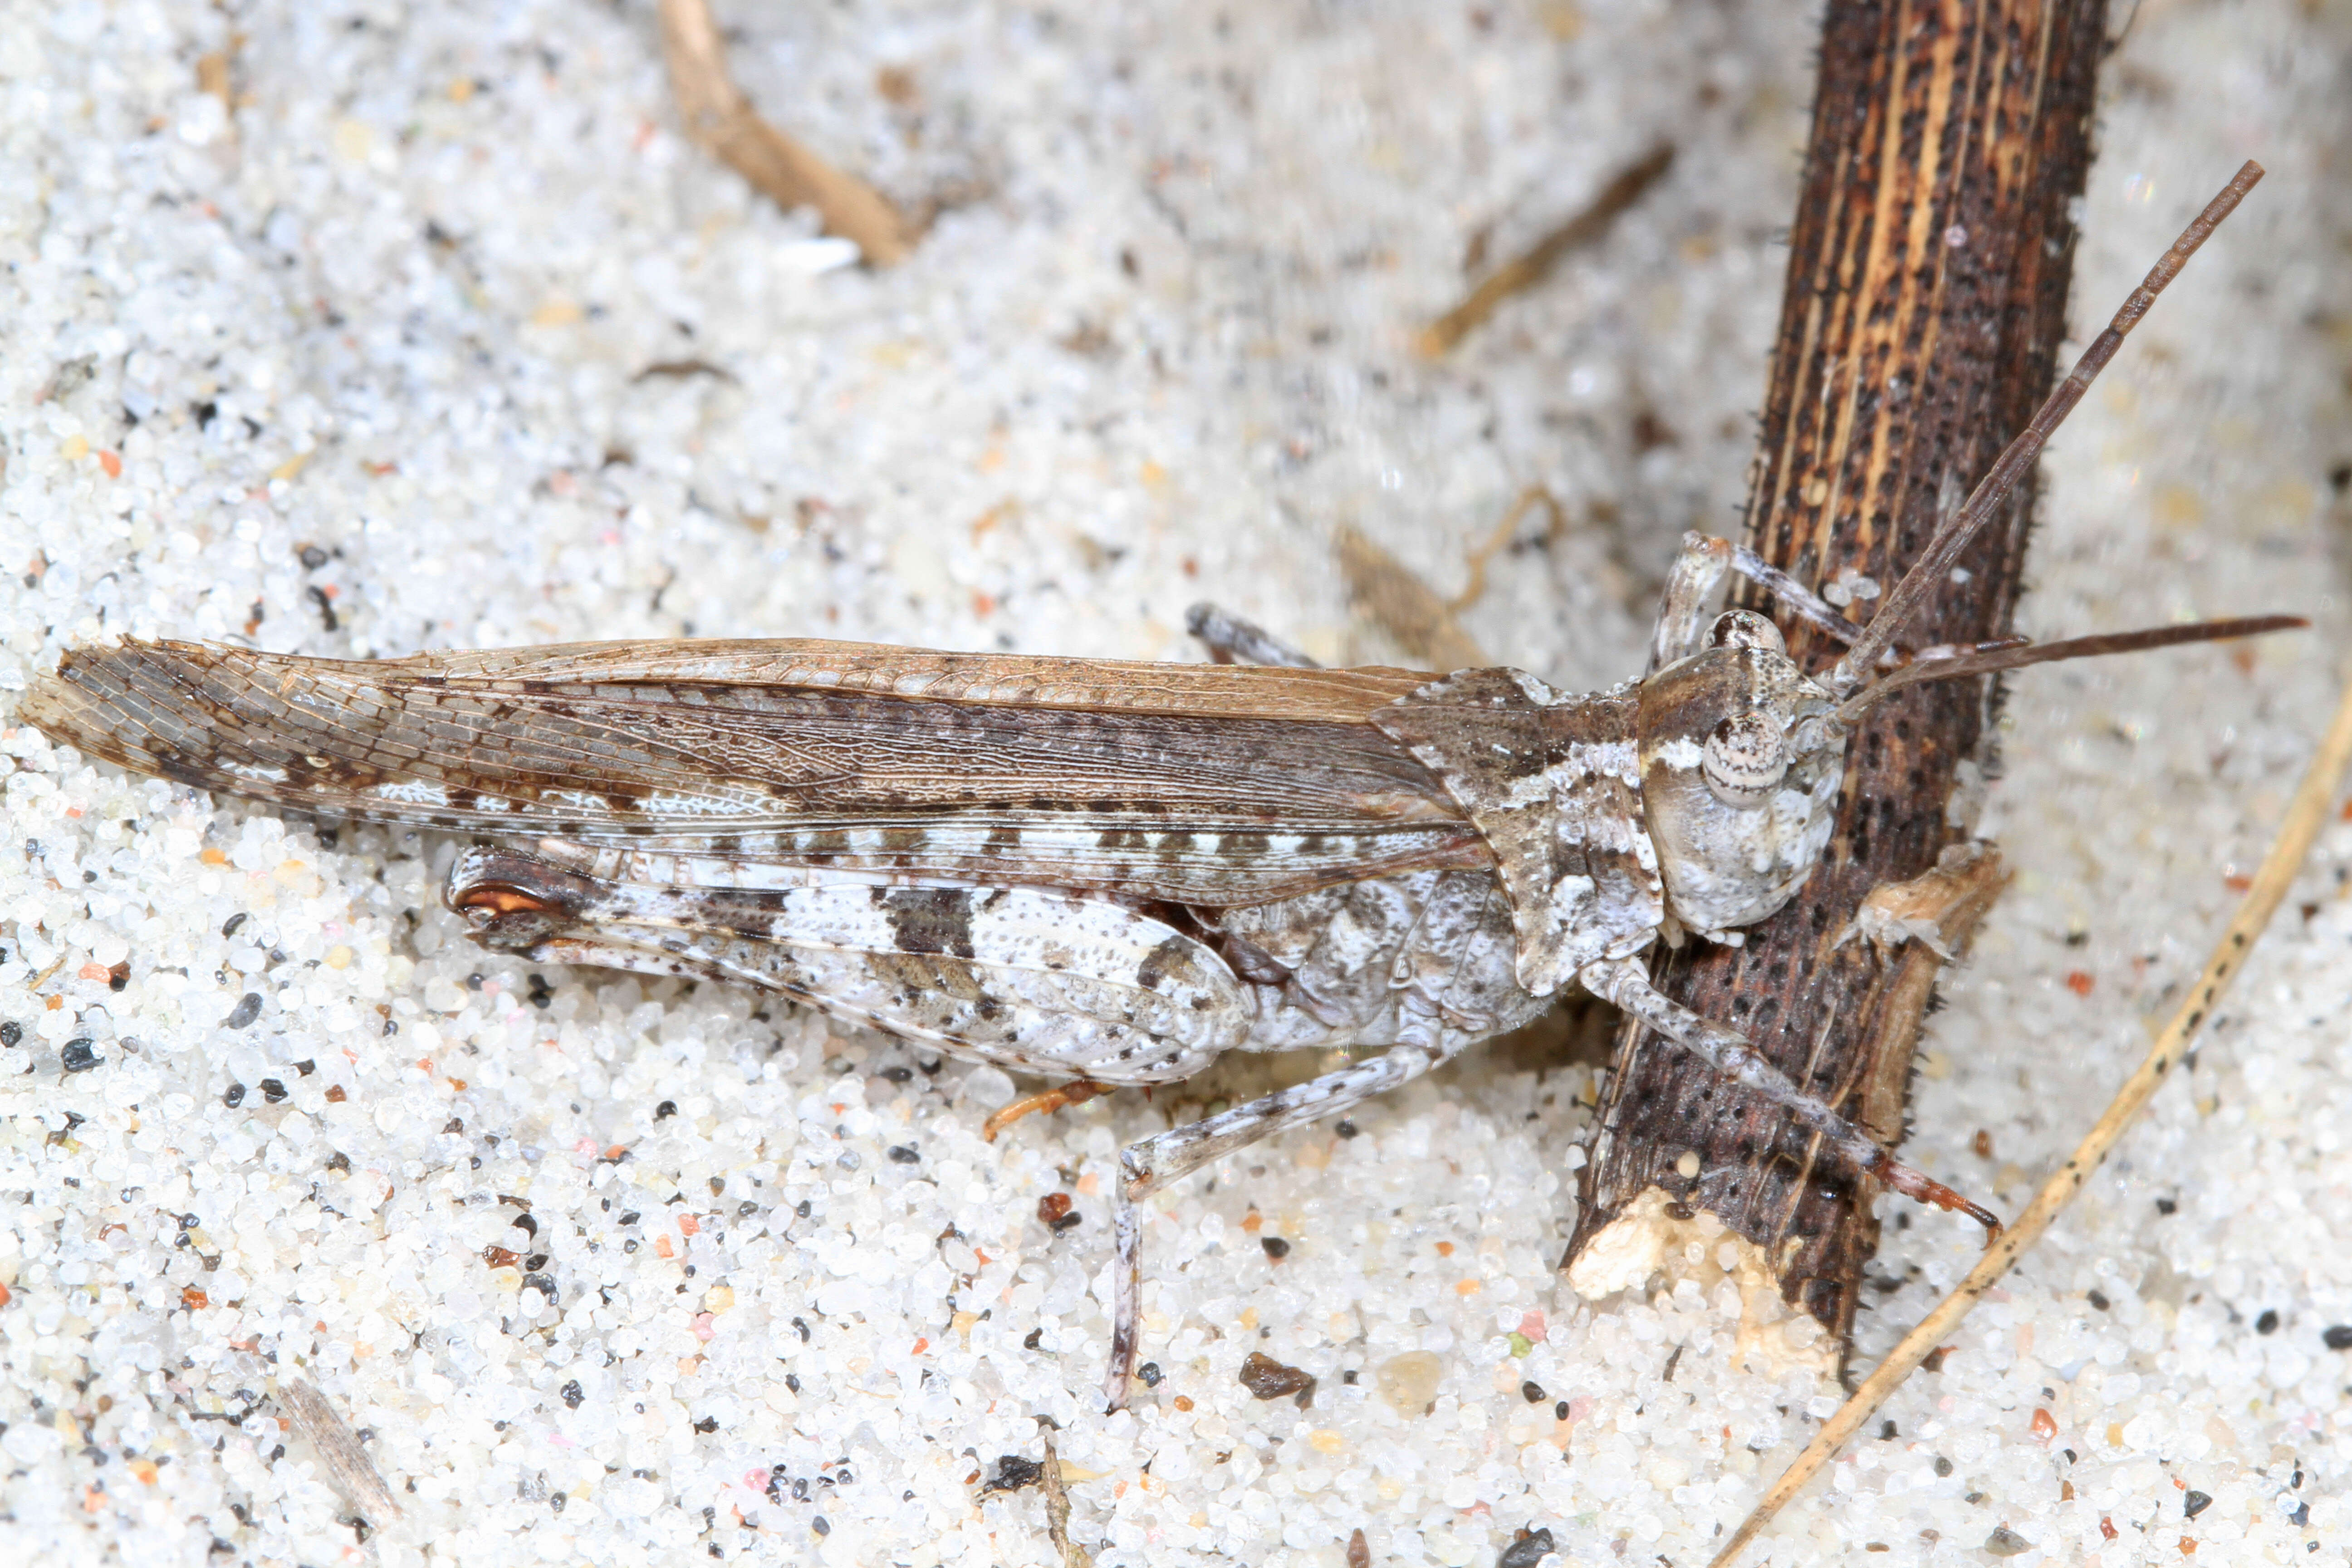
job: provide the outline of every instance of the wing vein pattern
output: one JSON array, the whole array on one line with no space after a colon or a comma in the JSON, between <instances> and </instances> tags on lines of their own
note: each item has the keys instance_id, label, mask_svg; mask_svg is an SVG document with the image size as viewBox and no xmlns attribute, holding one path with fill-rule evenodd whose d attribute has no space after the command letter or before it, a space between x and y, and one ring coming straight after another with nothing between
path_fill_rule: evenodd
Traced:
<instances>
[{"instance_id":1,"label":"wing vein pattern","mask_svg":"<svg viewBox=\"0 0 2352 1568\"><path fill-rule=\"evenodd\" d=\"M581 645L365 661L320 660L206 644L130 642L76 651L28 694L24 717L91 754L144 772L310 813L529 841L556 839L655 860L681 881L757 882L745 868L803 868L912 878L1051 885L1213 906L1257 902L1375 875L1493 865L1481 834L1427 767L1370 720L1429 678L1401 669L1304 670L953 654L795 639L792 641Z\"/></svg>"}]
</instances>

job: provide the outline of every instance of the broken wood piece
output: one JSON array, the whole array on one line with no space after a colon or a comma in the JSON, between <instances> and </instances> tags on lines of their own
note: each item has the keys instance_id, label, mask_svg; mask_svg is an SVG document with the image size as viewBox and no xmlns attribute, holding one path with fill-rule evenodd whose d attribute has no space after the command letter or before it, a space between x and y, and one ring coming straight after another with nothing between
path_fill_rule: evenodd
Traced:
<instances>
[{"instance_id":1,"label":"broken wood piece","mask_svg":"<svg viewBox=\"0 0 2352 1568\"><path fill-rule=\"evenodd\" d=\"M1947 845L1929 871L1906 880L1882 884L1870 892L1838 940L1840 947L1858 937L1870 942L1883 962L1888 962L1907 941L1918 941L1944 963L1949 963L2011 878L1996 847L1980 840Z\"/></svg>"},{"instance_id":2,"label":"broken wood piece","mask_svg":"<svg viewBox=\"0 0 2352 1568\"><path fill-rule=\"evenodd\" d=\"M908 255L911 241L908 226L888 201L865 183L834 167L807 146L760 116L727 70L722 42L706 0L660 0L659 14L666 56L683 125L689 138L784 208L810 205L818 212L826 232L856 242L868 264L893 266Z\"/></svg>"},{"instance_id":3,"label":"broken wood piece","mask_svg":"<svg viewBox=\"0 0 2352 1568\"><path fill-rule=\"evenodd\" d=\"M1584 208L1538 240L1534 246L1491 274L1461 302L1422 331L1419 346L1425 356L1435 358L1454 349L1467 334L1485 322L1502 301L1539 283L1567 253L1598 240L1669 169L1675 153L1671 143L1662 143L1617 174Z\"/></svg>"}]
</instances>

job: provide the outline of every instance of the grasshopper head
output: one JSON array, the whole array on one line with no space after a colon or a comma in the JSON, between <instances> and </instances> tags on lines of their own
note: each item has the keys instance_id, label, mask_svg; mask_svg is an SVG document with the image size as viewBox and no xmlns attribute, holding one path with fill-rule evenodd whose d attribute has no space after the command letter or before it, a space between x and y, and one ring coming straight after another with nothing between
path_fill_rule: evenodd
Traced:
<instances>
[{"instance_id":1,"label":"grasshopper head","mask_svg":"<svg viewBox=\"0 0 2352 1568\"><path fill-rule=\"evenodd\" d=\"M1752 923L1777 910L1808 878L1832 830L1841 784L1846 730L1837 715L1835 700L1788 658L1780 633L1768 618L1734 609L1717 617L1706 649L1649 675L1641 687L1639 757L1645 814L1673 916L1689 930L1711 933Z\"/></svg>"}]
</instances>

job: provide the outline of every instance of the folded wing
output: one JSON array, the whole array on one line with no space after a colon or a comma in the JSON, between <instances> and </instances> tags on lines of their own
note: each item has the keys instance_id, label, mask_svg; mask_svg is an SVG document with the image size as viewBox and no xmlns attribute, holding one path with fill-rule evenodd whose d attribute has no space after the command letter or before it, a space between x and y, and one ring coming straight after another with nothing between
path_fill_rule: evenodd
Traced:
<instances>
[{"instance_id":1,"label":"folded wing","mask_svg":"<svg viewBox=\"0 0 2352 1568\"><path fill-rule=\"evenodd\" d=\"M132 769L305 812L527 841L543 838L750 866L794 866L1095 889L1202 904L1248 903L1395 870L1491 864L1483 842L1430 772L1366 719L1428 678L1397 670L1310 671L959 655L812 641L598 644L371 661L322 660L204 644L127 642L73 652L28 694L22 714L54 738Z\"/></svg>"}]
</instances>

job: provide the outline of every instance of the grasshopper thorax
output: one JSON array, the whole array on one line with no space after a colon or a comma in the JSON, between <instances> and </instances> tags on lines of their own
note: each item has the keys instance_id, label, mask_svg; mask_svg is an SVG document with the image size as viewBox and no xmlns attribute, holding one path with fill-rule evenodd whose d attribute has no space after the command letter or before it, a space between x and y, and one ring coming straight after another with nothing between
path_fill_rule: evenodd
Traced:
<instances>
[{"instance_id":1,"label":"grasshopper thorax","mask_svg":"<svg viewBox=\"0 0 2352 1568\"><path fill-rule=\"evenodd\" d=\"M1714 935L1759 921L1780 909L1808 879L1831 833L1842 780L1846 731L1836 716L1834 697L1791 661L1773 623L1751 612L1733 609L1717 617L1706 648L1649 675L1639 692L1639 755L1643 808L1673 917L1685 929Z\"/></svg>"}]
</instances>

